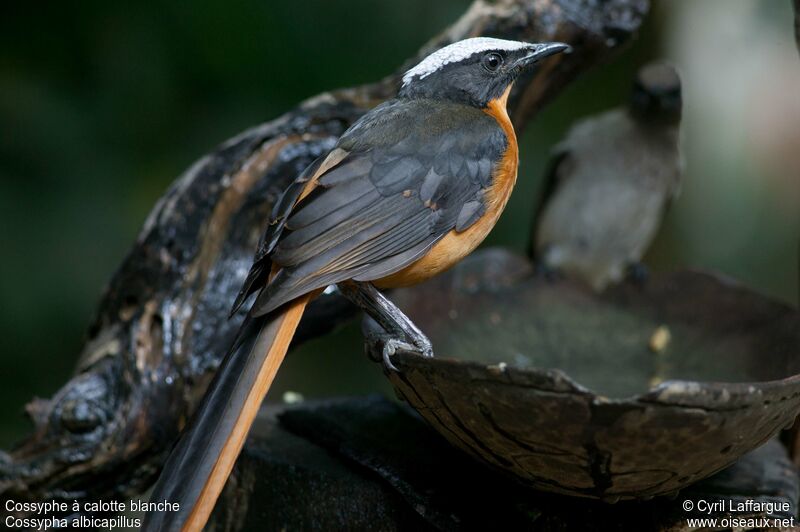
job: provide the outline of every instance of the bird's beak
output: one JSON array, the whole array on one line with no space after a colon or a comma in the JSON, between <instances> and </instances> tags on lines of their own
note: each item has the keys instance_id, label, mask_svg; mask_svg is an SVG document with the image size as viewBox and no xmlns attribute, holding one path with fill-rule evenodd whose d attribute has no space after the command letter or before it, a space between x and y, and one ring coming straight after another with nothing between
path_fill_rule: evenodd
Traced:
<instances>
[{"instance_id":1,"label":"bird's beak","mask_svg":"<svg viewBox=\"0 0 800 532\"><path fill-rule=\"evenodd\" d=\"M541 43L532 45L529 53L525 56L517 60L513 66L517 69L521 70L533 64L546 57L562 52L571 51L571 47L567 44L556 42L549 43Z\"/></svg>"}]
</instances>

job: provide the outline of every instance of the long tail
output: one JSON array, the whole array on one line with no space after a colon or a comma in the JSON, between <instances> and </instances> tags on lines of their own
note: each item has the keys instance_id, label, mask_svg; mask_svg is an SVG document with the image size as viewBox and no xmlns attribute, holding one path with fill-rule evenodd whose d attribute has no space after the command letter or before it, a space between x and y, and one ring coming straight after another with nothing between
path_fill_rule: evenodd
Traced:
<instances>
[{"instance_id":1,"label":"long tail","mask_svg":"<svg viewBox=\"0 0 800 532\"><path fill-rule=\"evenodd\" d=\"M195 415L171 453L154 488L151 501L166 501L180 504L179 512L152 512L145 516L142 531L201 531L207 520L240 452L263 398L269 389L285 355L311 295L299 297L265 318L248 321L233 349L223 361L207 391Z\"/></svg>"}]
</instances>

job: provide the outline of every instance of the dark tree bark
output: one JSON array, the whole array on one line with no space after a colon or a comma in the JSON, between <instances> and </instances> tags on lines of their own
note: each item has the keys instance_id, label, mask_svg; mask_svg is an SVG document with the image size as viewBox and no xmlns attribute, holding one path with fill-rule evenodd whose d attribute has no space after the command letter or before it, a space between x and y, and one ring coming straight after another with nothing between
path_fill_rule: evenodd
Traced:
<instances>
[{"instance_id":1,"label":"dark tree bark","mask_svg":"<svg viewBox=\"0 0 800 532\"><path fill-rule=\"evenodd\" d=\"M648 0L501 0L494 2L476 0L463 16L389 76L373 84L321 94L279 118L246 131L195 163L160 199L102 297L73 378L51 399L34 401L26 408L34 423L33 434L8 455L0 455L0 495L31 500L121 497L142 491L153 480L171 444L193 410L238 327L241 317L228 321L225 316L249 264L260 234L277 195L311 160L332 147L338 136L364 111L394 94L403 70L436 48L468 36L487 35L530 41L561 40L573 45L575 53L560 56L516 83L509 107L516 126L520 131L535 113L580 73L607 59L635 33L649 7ZM309 311L300 336L319 334L347 312L339 302L322 300Z\"/></svg>"}]
</instances>

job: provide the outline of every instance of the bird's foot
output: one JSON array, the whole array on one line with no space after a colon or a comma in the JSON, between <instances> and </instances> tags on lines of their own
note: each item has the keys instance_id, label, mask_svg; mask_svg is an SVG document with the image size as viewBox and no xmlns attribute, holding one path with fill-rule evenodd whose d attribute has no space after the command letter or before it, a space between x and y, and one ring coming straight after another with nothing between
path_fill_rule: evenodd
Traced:
<instances>
[{"instance_id":1,"label":"bird's foot","mask_svg":"<svg viewBox=\"0 0 800 532\"><path fill-rule=\"evenodd\" d=\"M391 371L399 372L398 368L392 362L391 357L394 356L398 349L402 350L411 351L415 350L415 346L401 340L394 338L390 338L385 341L383 345L382 358L384 368Z\"/></svg>"},{"instance_id":2,"label":"bird's foot","mask_svg":"<svg viewBox=\"0 0 800 532\"><path fill-rule=\"evenodd\" d=\"M409 318L396 306L375 288L370 282L348 282L339 285L342 294L365 311L384 331L374 335L367 333L367 344L376 347L382 344L382 358L385 368L398 372L390 358L399 350L418 352L421 356L430 358L434 355L431 342ZM368 352L373 349L368 347Z\"/></svg>"},{"instance_id":3,"label":"bird's foot","mask_svg":"<svg viewBox=\"0 0 800 532\"><path fill-rule=\"evenodd\" d=\"M382 361L385 368L392 371L399 372L398 368L394 364L391 359L398 350L418 353L422 356L428 358L433 358L433 351L431 342L424 336L420 336L409 342L400 339L396 337L385 337L383 340Z\"/></svg>"}]
</instances>

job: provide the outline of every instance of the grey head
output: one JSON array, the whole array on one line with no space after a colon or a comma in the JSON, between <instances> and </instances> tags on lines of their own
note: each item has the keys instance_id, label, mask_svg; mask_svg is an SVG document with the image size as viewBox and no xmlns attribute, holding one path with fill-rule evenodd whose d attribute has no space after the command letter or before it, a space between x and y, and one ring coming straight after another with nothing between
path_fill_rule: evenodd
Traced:
<instances>
[{"instance_id":1,"label":"grey head","mask_svg":"<svg viewBox=\"0 0 800 532\"><path fill-rule=\"evenodd\" d=\"M508 87L525 69L530 68L543 58L569 49L568 45L561 43L531 43L484 37L475 37L455 42L432 53L405 74L399 97L404 98L425 98L447 100L482 108L486 107L491 101L502 96Z\"/></svg>"},{"instance_id":2,"label":"grey head","mask_svg":"<svg viewBox=\"0 0 800 532\"><path fill-rule=\"evenodd\" d=\"M680 122L682 110L682 93L680 77L673 66L663 63L650 63L639 70L634 81L630 104L630 111L634 118L646 124L659 125L675 125Z\"/></svg>"}]
</instances>

